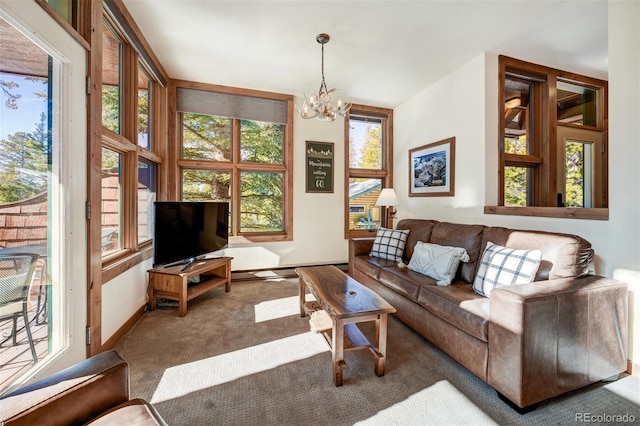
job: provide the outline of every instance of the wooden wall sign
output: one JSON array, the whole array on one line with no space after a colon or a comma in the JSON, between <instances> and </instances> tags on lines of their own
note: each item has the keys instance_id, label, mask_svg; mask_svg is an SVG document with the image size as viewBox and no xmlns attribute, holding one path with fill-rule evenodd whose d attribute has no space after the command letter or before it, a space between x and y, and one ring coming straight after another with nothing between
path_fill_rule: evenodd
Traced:
<instances>
[{"instance_id":1,"label":"wooden wall sign","mask_svg":"<svg viewBox=\"0 0 640 426\"><path fill-rule=\"evenodd\" d=\"M333 179L334 157L334 143L306 141L306 192L311 193L333 193Z\"/></svg>"}]
</instances>

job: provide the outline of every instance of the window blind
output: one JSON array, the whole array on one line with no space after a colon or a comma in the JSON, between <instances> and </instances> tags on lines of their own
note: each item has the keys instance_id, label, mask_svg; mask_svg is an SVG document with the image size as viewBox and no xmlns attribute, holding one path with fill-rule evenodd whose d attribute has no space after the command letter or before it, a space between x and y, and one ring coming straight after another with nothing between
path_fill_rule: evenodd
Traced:
<instances>
[{"instance_id":1,"label":"window blind","mask_svg":"<svg viewBox=\"0 0 640 426\"><path fill-rule=\"evenodd\" d=\"M287 122L287 104L285 101L242 95L218 92L205 91L196 89L177 88L177 105L178 111L250 120L286 124Z\"/></svg>"}]
</instances>

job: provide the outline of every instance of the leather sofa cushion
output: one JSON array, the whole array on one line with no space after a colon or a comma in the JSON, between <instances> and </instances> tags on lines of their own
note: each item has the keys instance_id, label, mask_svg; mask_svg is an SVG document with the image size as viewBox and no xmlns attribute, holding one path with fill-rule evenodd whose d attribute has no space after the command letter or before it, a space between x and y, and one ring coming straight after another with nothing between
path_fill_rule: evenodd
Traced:
<instances>
[{"instance_id":1,"label":"leather sofa cushion","mask_svg":"<svg viewBox=\"0 0 640 426\"><path fill-rule=\"evenodd\" d=\"M466 263L461 263L456 277L467 283L473 283L480 253L483 231L487 228L482 225L470 225L439 222L433 226L429 242L445 246L461 247L465 248L471 260Z\"/></svg>"},{"instance_id":2,"label":"leather sofa cushion","mask_svg":"<svg viewBox=\"0 0 640 426\"><path fill-rule=\"evenodd\" d=\"M473 292L472 285L464 283L447 286L422 286L419 291L418 303L430 312L468 334L484 342L488 342L488 326L490 314L490 299L481 296Z\"/></svg>"},{"instance_id":3,"label":"leather sofa cushion","mask_svg":"<svg viewBox=\"0 0 640 426\"><path fill-rule=\"evenodd\" d=\"M418 241L425 242L430 242L431 235L433 227L439 222L434 220L414 219L403 219L397 224L396 229L411 230L407 238L403 259L407 264L412 256L414 247Z\"/></svg>"},{"instance_id":4,"label":"leather sofa cushion","mask_svg":"<svg viewBox=\"0 0 640 426\"><path fill-rule=\"evenodd\" d=\"M590 243L579 236L573 235L540 231L525 231L496 227L487 227L484 232L482 240L482 248L483 252L488 241L510 248L527 250L540 249L542 253L542 260L534 281L553 279L580 277L586 275L593 256L593 250Z\"/></svg>"},{"instance_id":5,"label":"leather sofa cushion","mask_svg":"<svg viewBox=\"0 0 640 426\"><path fill-rule=\"evenodd\" d=\"M381 269L378 276L378 281L382 284L414 302L418 302L418 296L420 288L424 286L436 286L435 280L419 273L410 270L406 268L400 268L395 266Z\"/></svg>"},{"instance_id":6,"label":"leather sofa cushion","mask_svg":"<svg viewBox=\"0 0 640 426\"><path fill-rule=\"evenodd\" d=\"M376 280L378 280L379 271L384 267L393 266L397 265L395 262L366 255L359 255L354 258L354 269L355 269Z\"/></svg>"}]
</instances>

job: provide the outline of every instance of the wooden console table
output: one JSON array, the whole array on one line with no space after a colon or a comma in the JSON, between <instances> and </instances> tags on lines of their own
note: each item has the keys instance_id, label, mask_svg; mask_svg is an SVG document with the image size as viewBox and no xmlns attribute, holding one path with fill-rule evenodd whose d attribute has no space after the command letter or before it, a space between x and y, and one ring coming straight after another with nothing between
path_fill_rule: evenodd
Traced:
<instances>
[{"instance_id":1,"label":"wooden console table","mask_svg":"<svg viewBox=\"0 0 640 426\"><path fill-rule=\"evenodd\" d=\"M225 292L229 292L231 288L231 264L232 257L222 257L220 258L198 260L192 265L185 269L184 265L152 268L147 271L148 281L148 293L150 309L156 309L156 298L161 297L179 302L178 316L182 317L187 314L187 302L216 287L225 286ZM189 278L200 276L199 282L189 283Z\"/></svg>"}]
</instances>

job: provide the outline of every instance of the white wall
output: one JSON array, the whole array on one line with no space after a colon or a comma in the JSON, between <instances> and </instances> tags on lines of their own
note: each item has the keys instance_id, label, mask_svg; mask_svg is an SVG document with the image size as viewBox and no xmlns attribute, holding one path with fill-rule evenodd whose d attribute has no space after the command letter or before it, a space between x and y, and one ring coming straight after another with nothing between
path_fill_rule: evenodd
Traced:
<instances>
[{"instance_id":1,"label":"white wall","mask_svg":"<svg viewBox=\"0 0 640 426\"><path fill-rule=\"evenodd\" d=\"M152 258L140 263L131 269L102 285L102 322L101 326L102 338L102 343L104 343L112 336L147 302L147 288L146 271L152 267Z\"/></svg>"}]
</instances>

